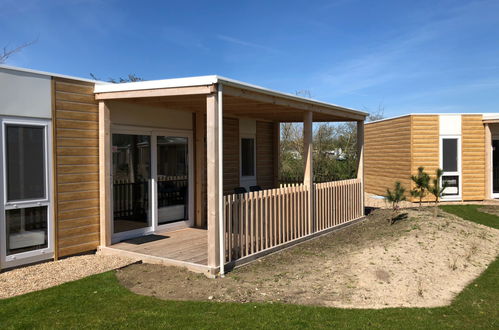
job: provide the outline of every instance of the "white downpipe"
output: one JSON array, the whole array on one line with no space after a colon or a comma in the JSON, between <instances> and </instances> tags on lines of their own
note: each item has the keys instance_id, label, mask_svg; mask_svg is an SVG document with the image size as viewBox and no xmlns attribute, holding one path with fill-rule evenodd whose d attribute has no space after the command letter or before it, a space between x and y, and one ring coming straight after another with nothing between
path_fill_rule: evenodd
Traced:
<instances>
[{"instance_id":1,"label":"white downpipe","mask_svg":"<svg viewBox=\"0 0 499 330\"><path fill-rule=\"evenodd\" d=\"M220 265L220 275L223 276L225 271L224 266L225 259L224 238L225 229L223 197L223 101L223 85L219 83L218 86L217 104L218 136L218 188L219 186L218 195L218 203L219 225L219 233Z\"/></svg>"}]
</instances>

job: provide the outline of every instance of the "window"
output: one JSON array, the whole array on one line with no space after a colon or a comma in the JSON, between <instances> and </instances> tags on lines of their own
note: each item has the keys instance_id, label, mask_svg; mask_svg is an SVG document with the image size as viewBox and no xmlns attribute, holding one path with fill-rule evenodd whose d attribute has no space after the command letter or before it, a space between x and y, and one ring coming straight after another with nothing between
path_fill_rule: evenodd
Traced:
<instances>
[{"instance_id":1,"label":"window","mask_svg":"<svg viewBox=\"0 0 499 330\"><path fill-rule=\"evenodd\" d=\"M241 138L241 176L245 177L246 176L252 177L255 176L255 138Z\"/></svg>"},{"instance_id":2,"label":"window","mask_svg":"<svg viewBox=\"0 0 499 330\"><path fill-rule=\"evenodd\" d=\"M444 172L458 172L458 139L454 138L443 138L442 141L442 168Z\"/></svg>"},{"instance_id":3,"label":"window","mask_svg":"<svg viewBox=\"0 0 499 330\"><path fill-rule=\"evenodd\" d=\"M48 247L48 235L47 206L43 206L41 207L35 207L6 210L6 230L8 239L7 246L7 255L11 255L17 253L40 249Z\"/></svg>"},{"instance_id":4,"label":"window","mask_svg":"<svg viewBox=\"0 0 499 330\"><path fill-rule=\"evenodd\" d=\"M24 252L23 257L30 257L43 254L39 251L49 248L50 244L50 221L48 184L48 143L47 138L48 124L44 122L27 120L18 121L4 120L2 125L3 131L3 145L4 165L3 172L5 185L4 189L5 193L3 204L4 219L2 225L5 230L5 239L0 239L5 248L5 254L1 259L9 262L18 259L13 256Z\"/></svg>"},{"instance_id":5,"label":"window","mask_svg":"<svg viewBox=\"0 0 499 330\"><path fill-rule=\"evenodd\" d=\"M454 196L459 195L459 176L442 176L442 185L445 185L446 187L442 194L444 196Z\"/></svg>"}]
</instances>

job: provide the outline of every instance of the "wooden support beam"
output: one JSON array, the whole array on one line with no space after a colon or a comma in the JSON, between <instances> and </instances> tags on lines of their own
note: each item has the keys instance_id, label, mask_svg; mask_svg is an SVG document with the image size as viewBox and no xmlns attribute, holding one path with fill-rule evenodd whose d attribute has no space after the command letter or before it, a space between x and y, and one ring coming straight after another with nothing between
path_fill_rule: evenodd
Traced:
<instances>
[{"instance_id":1,"label":"wooden support beam","mask_svg":"<svg viewBox=\"0 0 499 330\"><path fill-rule=\"evenodd\" d=\"M492 137L490 126L491 125L486 122L484 126L485 132L485 199L493 199L492 192Z\"/></svg>"},{"instance_id":2,"label":"wooden support beam","mask_svg":"<svg viewBox=\"0 0 499 330\"><path fill-rule=\"evenodd\" d=\"M304 185L307 186L308 192L308 207L307 209L308 213L309 233L313 233L316 229L315 208L314 194L313 179L313 113L309 111L304 113L303 120L303 129L304 149L304 153L303 157L304 161Z\"/></svg>"},{"instance_id":3,"label":"wooden support beam","mask_svg":"<svg viewBox=\"0 0 499 330\"><path fill-rule=\"evenodd\" d=\"M205 220L203 194L203 184L205 181L205 170L206 166L204 158L205 152L205 135L206 137L204 118L204 113L198 112L194 113L195 121L195 169L195 226L201 227L205 225Z\"/></svg>"},{"instance_id":4,"label":"wooden support beam","mask_svg":"<svg viewBox=\"0 0 499 330\"><path fill-rule=\"evenodd\" d=\"M119 91L115 92L95 93L95 99L98 100L121 99L134 98L161 97L168 96L193 95L208 94L212 93L216 90L215 86L211 85L204 86L195 86L181 87L169 88L149 89L141 90Z\"/></svg>"},{"instance_id":5,"label":"wooden support beam","mask_svg":"<svg viewBox=\"0 0 499 330\"><path fill-rule=\"evenodd\" d=\"M99 174L100 216L100 246L107 246L111 245L111 225L112 217L110 204L111 202L111 154L110 111L105 102L100 100L99 105Z\"/></svg>"},{"instance_id":6,"label":"wooden support beam","mask_svg":"<svg viewBox=\"0 0 499 330\"><path fill-rule=\"evenodd\" d=\"M358 154L357 161L357 176L361 181L362 198L361 199L361 208L364 216L365 205L364 182L364 121L357 121L357 156Z\"/></svg>"},{"instance_id":7,"label":"wooden support beam","mask_svg":"<svg viewBox=\"0 0 499 330\"><path fill-rule=\"evenodd\" d=\"M220 259L219 224L221 215L219 211L219 198L221 187L219 183L220 171L222 164L219 158L219 140L220 132L223 128L219 124L217 94L209 94L206 99L207 115L206 119L207 163L207 219L208 241L208 266L217 267L220 265Z\"/></svg>"}]
</instances>

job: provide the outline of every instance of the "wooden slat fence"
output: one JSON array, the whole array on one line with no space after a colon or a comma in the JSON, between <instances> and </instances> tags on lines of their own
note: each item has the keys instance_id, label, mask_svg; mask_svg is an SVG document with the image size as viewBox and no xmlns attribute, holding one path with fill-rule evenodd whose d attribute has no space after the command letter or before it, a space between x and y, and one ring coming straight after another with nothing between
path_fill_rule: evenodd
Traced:
<instances>
[{"instance_id":1,"label":"wooden slat fence","mask_svg":"<svg viewBox=\"0 0 499 330\"><path fill-rule=\"evenodd\" d=\"M317 232L358 218L363 215L363 208L362 197L363 199L362 185L360 179L351 179L346 180L314 184L315 192L315 215Z\"/></svg>"},{"instance_id":2,"label":"wooden slat fence","mask_svg":"<svg viewBox=\"0 0 499 330\"><path fill-rule=\"evenodd\" d=\"M224 197L225 208L224 212L225 224L225 236L226 262L241 258L304 236L309 235L307 223L308 189L303 185L291 185L287 187L240 194L232 194Z\"/></svg>"},{"instance_id":3,"label":"wooden slat fence","mask_svg":"<svg viewBox=\"0 0 499 330\"><path fill-rule=\"evenodd\" d=\"M224 197L225 255L225 262L229 262L258 253L265 250L314 233L309 231L308 206L308 188L301 184L285 184L279 188L241 194L232 194ZM362 187L359 179L314 184L316 224L314 228L316 232L359 218L363 215L362 204Z\"/></svg>"}]
</instances>

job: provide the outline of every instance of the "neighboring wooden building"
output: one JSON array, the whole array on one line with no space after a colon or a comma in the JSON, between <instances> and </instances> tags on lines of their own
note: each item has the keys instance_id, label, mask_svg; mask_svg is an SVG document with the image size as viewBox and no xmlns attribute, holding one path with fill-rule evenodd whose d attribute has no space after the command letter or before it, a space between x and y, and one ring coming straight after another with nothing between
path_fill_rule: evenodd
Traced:
<instances>
[{"instance_id":1,"label":"neighboring wooden building","mask_svg":"<svg viewBox=\"0 0 499 330\"><path fill-rule=\"evenodd\" d=\"M438 167L444 170L443 178L448 186L441 199L449 201L460 201L483 200L499 196L499 159L492 147L499 143L499 135L495 137L495 132L499 133L499 114L411 114L367 123L365 129L365 192L381 195L386 194L386 189L392 187L395 181L400 181L408 190L413 187L409 176L416 174L418 167L423 166L432 177Z\"/></svg>"},{"instance_id":2,"label":"neighboring wooden building","mask_svg":"<svg viewBox=\"0 0 499 330\"><path fill-rule=\"evenodd\" d=\"M48 259L58 258L98 249L101 253L133 255L147 261L178 265L213 275L233 266L363 217L362 162L356 179L314 185L312 167L312 121L356 121L358 126L359 153L362 160L363 124L366 113L278 92L216 76L209 76L118 84L113 84L0 65L0 113L3 163L0 167L3 188L0 215L0 269ZM278 188L280 122L303 122L306 166L304 184ZM241 194L241 190L259 190Z\"/></svg>"}]
</instances>

